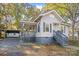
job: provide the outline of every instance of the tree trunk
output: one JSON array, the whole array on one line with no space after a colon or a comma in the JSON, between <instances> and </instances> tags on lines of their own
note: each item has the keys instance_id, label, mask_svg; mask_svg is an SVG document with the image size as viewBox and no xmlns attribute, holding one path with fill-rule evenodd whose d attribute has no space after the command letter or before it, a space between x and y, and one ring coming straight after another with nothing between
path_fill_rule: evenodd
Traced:
<instances>
[{"instance_id":1,"label":"tree trunk","mask_svg":"<svg viewBox=\"0 0 79 59\"><path fill-rule=\"evenodd\" d=\"M75 23L76 22L72 21L72 40L75 40L75 35L74 37L75 31Z\"/></svg>"}]
</instances>

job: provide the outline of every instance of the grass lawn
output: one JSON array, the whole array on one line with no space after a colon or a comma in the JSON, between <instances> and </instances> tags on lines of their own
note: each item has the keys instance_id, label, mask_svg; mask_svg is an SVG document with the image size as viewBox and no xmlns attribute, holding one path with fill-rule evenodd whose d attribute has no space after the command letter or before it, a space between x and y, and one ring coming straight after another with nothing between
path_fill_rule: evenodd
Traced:
<instances>
[{"instance_id":1,"label":"grass lawn","mask_svg":"<svg viewBox=\"0 0 79 59\"><path fill-rule=\"evenodd\" d=\"M79 40L69 40L69 45L78 46L79 48Z\"/></svg>"},{"instance_id":2,"label":"grass lawn","mask_svg":"<svg viewBox=\"0 0 79 59\"><path fill-rule=\"evenodd\" d=\"M79 40L69 40L69 45L71 45L79 47ZM78 56L79 56L79 50L77 51L76 51L75 55Z\"/></svg>"}]
</instances>

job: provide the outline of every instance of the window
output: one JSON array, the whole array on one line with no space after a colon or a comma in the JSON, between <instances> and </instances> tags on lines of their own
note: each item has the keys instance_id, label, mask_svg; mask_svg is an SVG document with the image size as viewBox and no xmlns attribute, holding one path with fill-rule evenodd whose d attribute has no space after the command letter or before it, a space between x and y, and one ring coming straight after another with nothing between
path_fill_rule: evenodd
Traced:
<instances>
[{"instance_id":1,"label":"window","mask_svg":"<svg viewBox=\"0 0 79 59\"><path fill-rule=\"evenodd\" d=\"M54 26L58 26L58 24L56 23L54 23Z\"/></svg>"},{"instance_id":2,"label":"window","mask_svg":"<svg viewBox=\"0 0 79 59\"><path fill-rule=\"evenodd\" d=\"M45 27L47 33L48 31L49 33L49 24L46 24L46 29Z\"/></svg>"},{"instance_id":3,"label":"window","mask_svg":"<svg viewBox=\"0 0 79 59\"><path fill-rule=\"evenodd\" d=\"M45 32L45 21L43 24L43 32Z\"/></svg>"},{"instance_id":4,"label":"window","mask_svg":"<svg viewBox=\"0 0 79 59\"><path fill-rule=\"evenodd\" d=\"M52 32L52 24L50 24L50 32Z\"/></svg>"},{"instance_id":5,"label":"window","mask_svg":"<svg viewBox=\"0 0 79 59\"><path fill-rule=\"evenodd\" d=\"M37 28L39 33L40 31L40 24L39 22L37 27L39 28Z\"/></svg>"},{"instance_id":6,"label":"window","mask_svg":"<svg viewBox=\"0 0 79 59\"><path fill-rule=\"evenodd\" d=\"M58 23L54 23L53 25L53 29L56 31L60 29L59 26L59 24Z\"/></svg>"},{"instance_id":7,"label":"window","mask_svg":"<svg viewBox=\"0 0 79 59\"><path fill-rule=\"evenodd\" d=\"M49 32L49 24L46 24L44 21L43 26L43 32Z\"/></svg>"}]
</instances>

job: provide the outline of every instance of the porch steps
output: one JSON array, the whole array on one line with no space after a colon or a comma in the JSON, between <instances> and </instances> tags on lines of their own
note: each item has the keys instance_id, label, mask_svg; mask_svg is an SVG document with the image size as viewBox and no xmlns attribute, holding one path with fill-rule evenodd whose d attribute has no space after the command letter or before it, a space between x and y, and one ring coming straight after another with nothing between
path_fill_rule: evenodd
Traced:
<instances>
[{"instance_id":1,"label":"porch steps","mask_svg":"<svg viewBox=\"0 0 79 59\"><path fill-rule=\"evenodd\" d=\"M53 38L56 42L62 46L63 46L63 47L68 45L68 40L67 36L62 33L63 32L57 31L58 32L54 31L54 35Z\"/></svg>"}]
</instances>

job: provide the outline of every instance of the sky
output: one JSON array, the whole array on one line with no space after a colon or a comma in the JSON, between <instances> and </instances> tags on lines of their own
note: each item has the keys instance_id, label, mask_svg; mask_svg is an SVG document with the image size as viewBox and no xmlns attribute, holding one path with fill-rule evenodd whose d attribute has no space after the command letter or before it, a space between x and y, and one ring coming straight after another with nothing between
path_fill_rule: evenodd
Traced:
<instances>
[{"instance_id":1,"label":"sky","mask_svg":"<svg viewBox=\"0 0 79 59\"><path fill-rule=\"evenodd\" d=\"M31 3L32 5L38 7L36 8L42 9L42 7L46 4L44 3Z\"/></svg>"}]
</instances>

